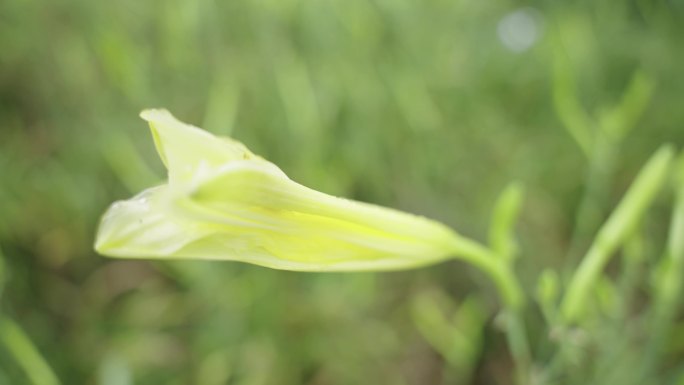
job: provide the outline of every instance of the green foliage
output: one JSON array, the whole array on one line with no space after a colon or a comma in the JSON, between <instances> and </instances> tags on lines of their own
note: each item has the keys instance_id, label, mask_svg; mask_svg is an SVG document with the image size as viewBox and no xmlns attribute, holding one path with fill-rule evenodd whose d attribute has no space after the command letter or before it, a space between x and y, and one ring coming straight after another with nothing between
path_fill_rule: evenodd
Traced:
<instances>
[{"instance_id":1,"label":"green foliage","mask_svg":"<svg viewBox=\"0 0 684 385\"><path fill-rule=\"evenodd\" d=\"M482 348L484 341L484 328L486 324L486 311L483 304L475 297L467 298L458 306L444 293L436 290L431 292L419 292L412 300L412 315L417 328L432 347L441 354L448 363L446 375L451 376L450 380L459 383L467 383L472 380Z\"/></svg>"},{"instance_id":2,"label":"green foliage","mask_svg":"<svg viewBox=\"0 0 684 385\"><path fill-rule=\"evenodd\" d=\"M562 310L568 322L574 322L580 315L581 309L586 307L586 303L590 294L591 286L600 275L610 258L632 233L661 189L669 173L669 167L673 157L673 150L668 146L660 149L644 167L623 199L599 231L592 245L573 276L562 304Z\"/></svg>"},{"instance_id":3,"label":"green foliage","mask_svg":"<svg viewBox=\"0 0 684 385\"><path fill-rule=\"evenodd\" d=\"M682 384L684 347L681 288L682 161L672 162L670 150L660 151L645 192L629 187L650 155L666 143L683 144L682 76L684 16L680 2L538 2L521 9L506 1L316 0L118 2L9 0L0 2L0 240L2 252L0 384L173 384L512 384L515 378L537 384ZM323 192L424 215L460 231L472 264L454 261L398 273L301 274L228 263L111 260L97 256L92 247L97 221L108 204L162 181L164 172L137 112L148 106L165 106L182 118L220 135L231 135L282 168L292 179ZM525 201L517 188L504 189L513 179L525 186ZM527 49L518 44L533 35L537 37Z\"/></svg>"},{"instance_id":4,"label":"green foliage","mask_svg":"<svg viewBox=\"0 0 684 385\"><path fill-rule=\"evenodd\" d=\"M33 345L23 330L13 321L5 317L0 318L0 340L5 348L15 359L17 364L23 368L26 375L34 385L59 385L60 383L50 367L44 360Z\"/></svg>"}]
</instances>

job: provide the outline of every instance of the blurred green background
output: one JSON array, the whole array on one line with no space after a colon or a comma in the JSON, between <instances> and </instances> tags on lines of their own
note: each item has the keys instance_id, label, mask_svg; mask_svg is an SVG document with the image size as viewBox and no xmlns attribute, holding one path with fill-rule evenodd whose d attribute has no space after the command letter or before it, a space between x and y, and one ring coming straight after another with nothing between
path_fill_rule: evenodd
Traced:
<instances>
[{"instance_id":1,"label":"blurred green background","mask_svg":"<svg viewBox=\"0 0 684 385\"><path fill-rule=\"evenodd\" d=\"M548 267L568 272L647 157L663 142L684 143L684 1L612 1L342 0L170 1L2 0L0 4L0 333L0 384L200 384L511 384L512 363L495 317L499 305L493 287L482 274L460 262L396 273L314 274L284 272L235 263L121 261L97 256L91 248L99 217L113 200L123 199L166 178L145 123L136 116L145 107L166 107L181 119L222 135L231 135L281 167L294 180L321 191L396 208L441 220L468 236L484 240L495 198L511 179L523 181L528 190L518 229L522 252L517 269L526 288L533 293L539 271ZM456 323L472 339L471 349L445 355L439 344L454 337L430 326L430 311L458 308ZM658 257L670 214L666 194L644 227L643 254ZM665 363L673 382L684 368L684 325L677 326ZM529 316L535 357L542 364L547 361L548 331L534 308ZM648 279L636 280L637 304L648 301ZM629 373L629 358L605 364L616 372ZM606 345L625 339L617 329L607 328Z\"/></svg>"}]
</instances>

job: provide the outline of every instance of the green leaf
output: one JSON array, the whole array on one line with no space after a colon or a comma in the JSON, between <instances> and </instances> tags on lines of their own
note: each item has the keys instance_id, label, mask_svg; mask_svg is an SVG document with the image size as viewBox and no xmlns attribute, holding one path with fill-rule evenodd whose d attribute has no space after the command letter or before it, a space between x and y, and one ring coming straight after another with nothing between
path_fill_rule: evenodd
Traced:
<instances>
[{"instance_id":1,"label":"green leaf","mask_svg":"<svg viewBox=\"0 0 684 385\"><path fill-rule=\"evenodd\" d=\"M562 304L562 312L567 321L572 322L577 320L583 312L586 300L592 286L596 283L601 272L613 254L625 241L631 234L660 190L667 178L669 168L675 153L671 146L663 146L655 153L641 171L617 207L599 231L592 245L572 278Z\"/></svg>"},{"instance_id":2,"label":"green leaf","mask_svg":"<svg viewBox=\"0 0 684 385\"><path fill-rule=\"evenodd\" d=\"M0 317L0 343L14 358L19 365L23 369L33 385L59 385L60 381L26 334L19 324L6 317Z\"/></svg>"},{"instance_id":3,"label":"green leaf","mask_svg":"<svg viewBox=\"0 0 684 385\"><path fill-rule=\"evenodd\" d=\"M494 252L506 259L512 258L516 253L517 246L514 235L514 226L518 216L523 199L524 193L524 187L519 183L515 182L508 185L500 195L496 203L493 213L491 222L489 235L490 245Z\"/></svg>"}]
</instances>

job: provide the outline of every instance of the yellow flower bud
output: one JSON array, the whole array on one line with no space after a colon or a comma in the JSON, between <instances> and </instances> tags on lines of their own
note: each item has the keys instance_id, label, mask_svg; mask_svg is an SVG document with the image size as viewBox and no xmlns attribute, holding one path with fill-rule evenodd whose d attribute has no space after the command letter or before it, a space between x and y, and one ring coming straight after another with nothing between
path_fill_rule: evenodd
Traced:
<instances>
[{"instance_id":1,"label":"yellow flower bud","mask_svg":"<svg viewBox=\"0 0 684 385\"><path fill-rule=\"evenodd\" d=\"M279 269L309 271L387 270L417 267L443 260L454 254L456 234L446 226L432 220L391 209L331 196L308 188L291 180L275 165L252 153L242 144L229 138L217 137L196 127L179 122L167 110L144 110L140 116L149 122L159 154L167 168L169 180L167 184L146 190L130 200L117 202L110 207L102 219L95 246L99 253L113 257L210 259L241 261Z\"/></svg>"}]
</instances>

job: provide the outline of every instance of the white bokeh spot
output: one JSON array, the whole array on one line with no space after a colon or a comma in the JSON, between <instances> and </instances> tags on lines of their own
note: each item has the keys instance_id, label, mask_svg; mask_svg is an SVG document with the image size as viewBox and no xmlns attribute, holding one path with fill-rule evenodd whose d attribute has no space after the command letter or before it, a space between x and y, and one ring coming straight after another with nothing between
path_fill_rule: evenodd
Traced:
<instances>
[{"instance_id":1,"label":"white bokeh spot","mask_svg":"<svg viewBox=\"0 0 684 385\"><path fill-rule=\"evenodd\" d=\"M500 20L497 26L497 33L503 45L510 50L518 53L523 52L531 48L538 40L541 34L541 15L535 8L528 7L518 9L507 14Z\"/></svg>"}]
</instances>

